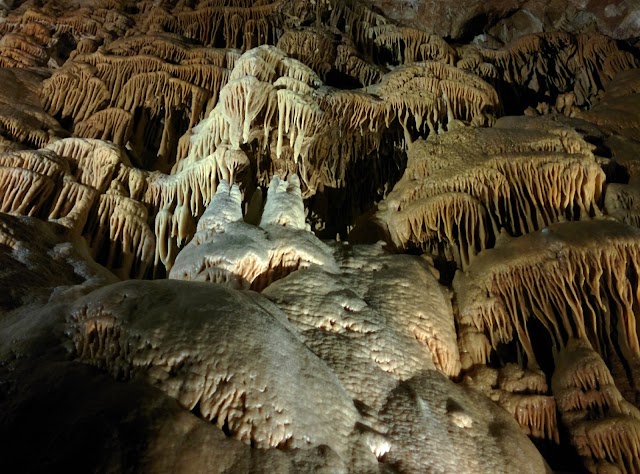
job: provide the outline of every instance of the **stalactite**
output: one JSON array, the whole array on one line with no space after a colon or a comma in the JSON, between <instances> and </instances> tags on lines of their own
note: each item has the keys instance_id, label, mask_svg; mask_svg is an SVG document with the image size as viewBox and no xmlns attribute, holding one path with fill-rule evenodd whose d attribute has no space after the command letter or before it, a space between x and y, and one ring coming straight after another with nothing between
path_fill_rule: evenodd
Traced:
<instances>
[{"instance_id":1,"label":"stalactite","mask_svg":"<svg viewBox=\"0 0 640 474\"><path fill-rule=\"evenodd\" d=\"M593 349L590 343L584 339L570 339L565 347L558 355L552 381L552 390L557 400L559 412L569 432L570 440L583 460L589 472L601 472L605 469L626 473L636 472L640 467L640 411L621 396L607 367L602 359Z\"/></svg>"},{"instance_id":2,"label":"stalactite","mask_svg":"<svg viewBox=\"0 0 640 474\"><path fill-rule=\"evenodd\" d=\"M502 342L508 342L515 338L522 345L530 368L538 365L528 328L530 319L536 319L547 333L551 343L547 350L556 352L564 348L570 338L588 339L594 347L603 351L603 358L614 348L624 360L629 372L620 374L620 383L629 384L623 379L630 376L632 390L637 390L633 377L638 371L640 355L634 308L638 303L637 273L638 233L636 229L613 221L594 220L549 225L540 231L516 239L503 237L494 249L486 251L469 266L464 275L458 274L454 280L454 289L459 293L460 322L473 326L487 335L494 349Z\"/></svg>"}]
</instances>

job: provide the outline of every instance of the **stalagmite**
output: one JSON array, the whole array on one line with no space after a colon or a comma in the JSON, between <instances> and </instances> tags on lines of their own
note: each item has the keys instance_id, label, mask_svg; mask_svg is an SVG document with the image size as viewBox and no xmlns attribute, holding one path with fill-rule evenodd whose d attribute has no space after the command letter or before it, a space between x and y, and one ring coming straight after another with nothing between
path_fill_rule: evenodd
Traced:
<instances>
[{"instance_id":1,"label":"stalagmite","mask_svg":"<svg viewBox=\"0 0 640 474\"><path fill-rule=\"evenodd\" d=\"M265 205L260 223L261 228L267 225L280 225L300 230L309 229L305 222L305 212L300 189L300 182L297 175L293 175L287 180L281 180L279 176L274 176L269 186Z\"/></svg>"},{"instance_id":2,"label":"stalagmite","mask_svg":"<svg viewBox=\"0 0 640 474\"><path fill-rule=\"evenodd\" d=\"M249 50L237 60L228 82L221 90L219 102L206 119L191 131L188 156L175 166L175 170L211 155L221 146L236 149L246 147L253 149L257 167L268 156L267 173L259 178L265 184L276 173L296 173L300 177L304 197L308 198L324 187L345 189L349 171L361 157L375 162L386 132L401 127L405 134L405 143L410 143L416 134L423 135L459 120L482 122L490 118L497 101L494 90L482 80L445 64L427 62L398 69L387 74L381 83L362 90L342 91L324 87L317 74L307 66L287 56L281 51L268 45Z\"/></svg>"},{"instance_id":3,"label":"stalagmite","mask_svg":"<svg viewBox=\"0 0 640 474\"><path fill-rule=\"evenodd\" d=\"M305 220L299 181L295 175L287 181L275 176L270 185L260 227L245 223L242 218L240 190L236 184L230 186L226 181L222 181L199 223L194 237L180 252L171 268L169 278L196 281L207 281L260 291L276 280L283 278L292 272L315 264L325 267L330 271L335 271L335 264L328 248L308 230Z\"/></svg>"},{"instance_id":4,"label":"stalagmite","mask_svg":"<svg viewBox=\"0 0 640 474\"><path fill-rule=\"evenodd\" d=\"M212 230L219 232L224 232L227 224L235 222L242 222L243 218L242 211L242 196L239 187L233 183L229 184L230 183L222 179L209 205L198 222L197 232Z\"/></svg>"}]
</instances>

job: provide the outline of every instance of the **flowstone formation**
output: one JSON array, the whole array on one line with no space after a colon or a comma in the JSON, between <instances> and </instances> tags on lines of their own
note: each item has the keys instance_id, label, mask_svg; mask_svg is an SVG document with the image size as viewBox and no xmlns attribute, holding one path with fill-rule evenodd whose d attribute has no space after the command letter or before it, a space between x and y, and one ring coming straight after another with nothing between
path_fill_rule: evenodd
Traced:
<instances>
[{"instance_id":1,"label":"flowstone formation","mask_svg":"<svg viewBox=\"0 0 640 474\"><path fill-rule=\"evenodd\" d=\"M345 0L291 1L247 0L131 1L21 0L0 3L0 438L4 465L12 472L50 471L207 472L447 473L452 472L636 472L640 471L640 342L636 315L640 306L640 57L629 24L613 28L610 18L638 16L630 6L559 12L564 2L483 2L440 21L444 1L426 13L423 2Z\"/></svg>"}]
</instances>

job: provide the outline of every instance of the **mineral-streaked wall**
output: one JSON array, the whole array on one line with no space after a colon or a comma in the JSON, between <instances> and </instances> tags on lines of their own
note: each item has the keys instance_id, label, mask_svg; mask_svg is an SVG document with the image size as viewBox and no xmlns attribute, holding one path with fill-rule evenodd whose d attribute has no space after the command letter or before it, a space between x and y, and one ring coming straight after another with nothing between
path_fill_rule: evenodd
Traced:
<instances>
[{"instance_id":1,"label":"mineral-streaked wall","mask_svg":"<svg viewBox=\"0 0 640 474\"><path fill-rule=\"evenodd\" d=\"M612 3L603 10L587 2L472 2L452 16L446 2L284 1L251 0L153 1L98 0L93 3L55 0L6 3L0 29L0 434L4 464L16 471L267 472L544 472L551 469L640 470L640 345L636 317L640 303L640 224L638 176L640 80L638 54L626 39L633 37L634 2ZM470 44L458 43L480 33L492 34Z\"/></svg>"}]
</instances>

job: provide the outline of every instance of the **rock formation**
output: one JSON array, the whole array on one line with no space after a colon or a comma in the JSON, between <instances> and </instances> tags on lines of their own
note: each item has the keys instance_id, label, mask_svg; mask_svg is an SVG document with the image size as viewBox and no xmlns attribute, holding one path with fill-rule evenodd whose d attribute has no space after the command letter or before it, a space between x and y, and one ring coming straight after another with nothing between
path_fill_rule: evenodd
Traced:
<instances>
[{"instance_id":1,"label":"rock formation","mask_svg":"<svg viewBox=\"0 0 640 474\"><path fill-rule=\"evenodd\" d=\"M454 13L445 1L340 0L296 1L274 0L22 0L0 3L0 442L8 471L221 472L341 472L350 473L640 471L640 343L636 316L640 307L640 54L633 44L639 8L632 2L613 2L605 7L566 1L461 2Z\"/></svg>"}]
</instances>

